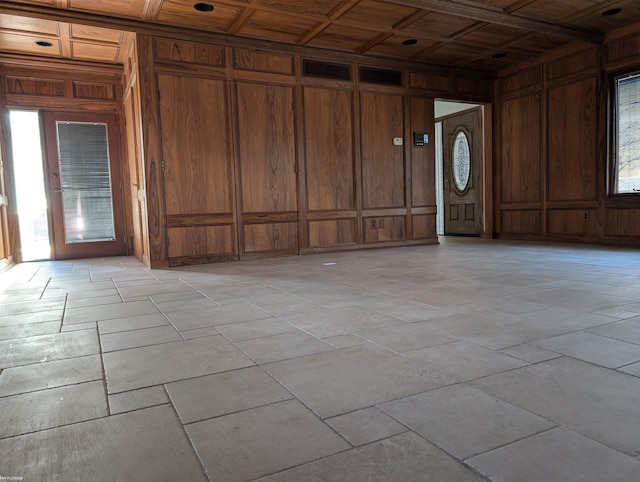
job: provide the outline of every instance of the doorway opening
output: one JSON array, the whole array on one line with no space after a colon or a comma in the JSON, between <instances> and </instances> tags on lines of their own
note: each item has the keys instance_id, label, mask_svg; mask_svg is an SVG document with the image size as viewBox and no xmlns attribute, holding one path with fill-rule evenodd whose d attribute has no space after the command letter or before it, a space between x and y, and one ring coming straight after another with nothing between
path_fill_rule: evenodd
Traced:
<instances>
[{"instance_id":1,"label":"doorway opening","mask_svg":"<svg viewBox=\"0 0 640 482\"><path fill-rule=\"evenodd\" d=\"M41 144L40 114L36 111L10 110L9 114L16 199L20 245L20 261L49 260L52 256L52 248L50 238L48 206L44 180L43 154Z\"/></svg>"},{"instance_id":2,"label":"doorway opening","mask_svg":"<svg viewBox=\"0 0 640 482\"><path fill-rule=\"evenodd\" d=\"M436 179L436 203L437 207L436 230L438 236L448 235L481 236L486 232L485 168L486 110L485 105L464 102L436 99L434 105L435 129Z\"/></svg>"}]
</instances>

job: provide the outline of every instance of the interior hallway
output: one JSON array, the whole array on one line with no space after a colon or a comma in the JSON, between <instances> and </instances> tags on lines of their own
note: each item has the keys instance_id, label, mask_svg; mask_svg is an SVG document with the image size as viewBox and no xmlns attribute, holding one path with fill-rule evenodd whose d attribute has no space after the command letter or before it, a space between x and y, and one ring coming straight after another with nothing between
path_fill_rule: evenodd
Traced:
<instances>
[{"instance_id":1,"label":"interior hallway","mask_svg":"<svg viewBox=\"0 0 640 482\"><path fill-rule=\"evenodd\" d=\"M21 264L0 276L0 400L0 476L59 481L124 480L266 480L515 481L636 481L640 472L640 258L638 250L444 238L442 245L326 254L149 271L133 257Z\"/></svg>"}]
</instances>

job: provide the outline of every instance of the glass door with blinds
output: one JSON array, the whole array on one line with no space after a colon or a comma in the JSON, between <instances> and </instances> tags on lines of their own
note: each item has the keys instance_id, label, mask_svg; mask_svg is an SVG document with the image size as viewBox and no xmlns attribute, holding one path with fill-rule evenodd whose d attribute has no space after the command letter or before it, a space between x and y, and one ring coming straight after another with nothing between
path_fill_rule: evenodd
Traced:
<instances>
[{"instance_id":1,"label":"glass door with blinds","mask_svg":"<svg viewBox=\"0 0 640 482\"><path fill-rule=\"evenodd\" d=\"M44 112L44 121L47 151L49 193L53 226L53 248L55 259L67 259L109 256L125 254L124 223L122 191L120 171L117 120L115 114L86 113Z\"/></svg>"}]
</instances>

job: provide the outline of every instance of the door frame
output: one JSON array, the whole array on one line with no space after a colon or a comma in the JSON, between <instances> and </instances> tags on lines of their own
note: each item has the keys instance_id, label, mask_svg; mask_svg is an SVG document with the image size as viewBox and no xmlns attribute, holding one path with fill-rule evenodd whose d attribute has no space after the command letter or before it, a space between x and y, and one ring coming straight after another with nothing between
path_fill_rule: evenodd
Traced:
<instances>
[{"instance_id":1,"label":"door frame","mask_svg":"<svg viewBox=\"0 0 640 482\"><path fill-rule=\"evenodd\" d=\"M480 237L486 239L491 239L495 238L494 227L494 208L493 201L494 197L493 192L494 187L493 178L493 107L491 103L452 99L438 98L434 100L434 110L436 101L466 103L470 106L468 110L479 108L481 135L477 137L482 143L481 149L482 155L479 177L480 177L479 213L480 217ZM450 117L454 117L464 112L463 110L455 113L438 117L434 117L434 123L441 122ZM441 162L437 158L435 162ZM443 184L440 190L444 190ZM444 142L443 138L440 142Z\"/></svg>"},{"instance_id":2,"label":"door frame","mask_svg":"<svg viewBox=\"0 0 640 482\"><path fill-rule=\"evenodd\" d=\"M109 112L68 111L43 109L41 113L41 128L43 143L43 159L46 178L45 187L47 198L49 203L50 221L50 237L52 245L52 260L58 260L127 255L127 245L126 238L127 234L124 192L123 188L122 155L120 144L119 117L117 113ZM61 208L61 198L57 197L56 189L52 187L52 183L60 182L60 177L53 177L52 164L58 160L57 130L55 126L57 121L70 122L107 124L107 139L108 143L115 241L78 243L67 245L64 240L64 232L63 219L55 219L63 215ZM58 209L53 207L59 202Z\"/></svg>"}]
</instances>

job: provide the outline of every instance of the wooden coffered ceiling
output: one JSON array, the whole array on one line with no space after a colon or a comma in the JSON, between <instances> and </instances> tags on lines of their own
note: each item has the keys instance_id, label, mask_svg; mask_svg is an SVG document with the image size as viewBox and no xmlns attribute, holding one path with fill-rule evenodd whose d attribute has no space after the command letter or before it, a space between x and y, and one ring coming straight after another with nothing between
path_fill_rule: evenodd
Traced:
<instances>
[{"instance_id":1,"label":"wooden coffered ceiling","mask_svg":"<svg viewBox=\"0 0 640 482\"><path fill-rule=\"evenodd\" d=\"M197 11L197 0L33 0L29 1L0 2L0 50L14 53L115 63L122 63L133 32L155 25L175 27L374 56L489 71L496 71L517 62L528 60L546 51L575 41L601 43L607 31L640 21L640 1L634 0L331 0L204 0L203 4L213 6L213 11ZM39 47L38 40L52 43L50 47ZM606 15L615 9L622 9L615 15Z\"/></svg>"}]
</instances>

